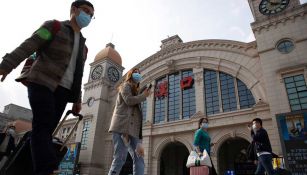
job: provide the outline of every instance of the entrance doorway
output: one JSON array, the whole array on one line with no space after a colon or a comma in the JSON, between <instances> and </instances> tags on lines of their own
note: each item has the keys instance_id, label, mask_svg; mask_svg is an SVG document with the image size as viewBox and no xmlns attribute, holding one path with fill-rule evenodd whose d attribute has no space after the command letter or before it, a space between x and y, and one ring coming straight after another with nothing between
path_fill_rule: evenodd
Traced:
<instances>
[{"instance_id":1,"label":"entrance doorway","mask_svg":"<svg viewBox=\"0 0 307 175\"><path fill-rule=\"evenodd\" d=\"M254 174L256 166L251 162L247 162L246 150L248 146L250 143L246 140L242 138L236 137L234 138L230 138L223 143L222 144L219 149L218 154L218 165L219 169L218 170L221 175L225 174L228 171L234 171L236 175L247 174Z\"/></svg>"},{"instance_id":2,"label":"entrance doorway","mask_svg":"<svg viewBox=\"0 0 307 175\"><path fill-rule=\"evenodd\" d=\"M188 169L186 167L186 162L189 154L189 150L185 147L185 145L179 142L174 142L169 144L163 149L163 150L161 154L160 161L160 175L189 175Z\"/></svg>"}]
</instances>

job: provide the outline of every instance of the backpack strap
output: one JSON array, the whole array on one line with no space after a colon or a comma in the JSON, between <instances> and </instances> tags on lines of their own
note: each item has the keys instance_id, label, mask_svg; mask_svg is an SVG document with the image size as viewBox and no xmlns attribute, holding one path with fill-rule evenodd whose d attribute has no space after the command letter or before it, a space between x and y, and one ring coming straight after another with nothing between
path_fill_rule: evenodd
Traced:
<instances>
[{"instance_id":1,"label":"backpack strap","mask_svg":"<svg viewBox=\"0 0 307 175\"><path fill-rule=\"evenodd\" d=\"M58 32L61 30L61 22L57 20L54 20L53 23L52 29L51 34L52 32L52 37L54 37L57 33Z\"/></svg>"}]
</instances>

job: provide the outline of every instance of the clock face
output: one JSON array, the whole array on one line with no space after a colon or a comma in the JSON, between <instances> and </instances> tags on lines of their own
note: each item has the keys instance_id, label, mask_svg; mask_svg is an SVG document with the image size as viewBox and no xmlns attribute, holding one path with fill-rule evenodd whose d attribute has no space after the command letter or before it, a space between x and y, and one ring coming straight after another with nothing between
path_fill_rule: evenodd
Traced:
<instances>
[{"instance_id":1,"label":"clock face","mask_svg":"<svg viewBox=\"0 0 307 175\"><path fill-rule=\"evenodd\" d=\"M90 108L93 104L95 100L93 97L90 97L89 99L88 97L87 104Z\"/></svg>"},{"instance_id":2,"label":"clock face","mask_svg":"<svg viewBox=\"0 0 307 175\"><path fill-rule=\"evenodd\" d=\"M267 15L273 15L278 13L284 10L288 5L290 0L263 0L260 2L259 9L259 10L262 14Z\"/></svg>"},{"instance_id":3,"label":"clock face","mask_svg":"<svg viewBox=\"0 0 307 175\"><path fill-rule=\"evenodd\" d=\"M115 82L119 80L119 71L114 67L109 67L108 70L108 78L113 82Z\"/></svg>"},{"instance_id":4,"label":"clock face","mask_svg":"<svg viewBox=\"0 0 307 175\"><path fill-rule=\"evenodd\" d=\"M96 80L100 78L102 76L103 68L101 65L99 65L95 67L92 72L91 76L92 80Z\"/></svg>"}]
</instances>

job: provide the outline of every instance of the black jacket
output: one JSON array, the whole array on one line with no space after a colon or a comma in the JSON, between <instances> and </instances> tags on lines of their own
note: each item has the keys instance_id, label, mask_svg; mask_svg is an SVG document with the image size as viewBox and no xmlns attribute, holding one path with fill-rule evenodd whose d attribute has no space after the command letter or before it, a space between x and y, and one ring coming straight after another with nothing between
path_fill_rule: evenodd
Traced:
<instances>
[{"instance_id":1,"label":"black jacket","mask_svg":"<svg viewBox=\"0 0 307 175\"><path fill-rule=\"evenodd\" d=\"M262 152L268 152L272 153L272 149L268 135L265 129L261 128L260 129L255 132L257 133L254 133L253 129L251 132L251 136L253 140L253 141L255 144L255 149L257 153Z\"/></svg>"}]
</instances>

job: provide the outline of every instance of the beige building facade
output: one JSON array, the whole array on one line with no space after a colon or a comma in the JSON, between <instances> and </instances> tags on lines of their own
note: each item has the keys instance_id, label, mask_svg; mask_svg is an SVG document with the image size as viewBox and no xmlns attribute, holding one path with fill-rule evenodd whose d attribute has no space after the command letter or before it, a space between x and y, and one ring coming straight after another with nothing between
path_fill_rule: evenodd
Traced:
<instances>
[{"instance_id":1,"label":"beige building facade","mask_svg":"<svg viewBox=\"0 0 307 175\"><path fill-rule=\"evenodd\" d=\"M201 40L184 43L177 34L162 41L161 50L135 66L140 68L143 78L141 87L152 84L155 92L142 104L143 114L143 142L145 149L145 175L184 175L189 174L185 164L189 153L193 148L193 141L194 133L198 127L198 120L203 117L207 117L210 123L209 132L212 143L215 143L211 150L211 155L214 164L220 175L227 170L235 170L246 161L245 151L251 140L247 125L252 119L258 117L262 119L264 128L268 131L273 150L278 155L283 156L280 144L276 120L276 114L307 109L307 91L306 87L307 77L307 22L306 18L307 4L300 4L298 0L286 1L248 0L255 21L251 24L256 40L248 43L226 40ZM81 149L79 161L81 168L81 174L99 175L108 173L113 154L112 135L108 131L117 93L117 87L122 80L123 69L120 55L115 49L114 45L110 43L98 54L92 64L88 81L84 84L84 92L82 112L84 119L79 125L76 134L76 141L81 142Z\"/></svg>"}]
</instances>

